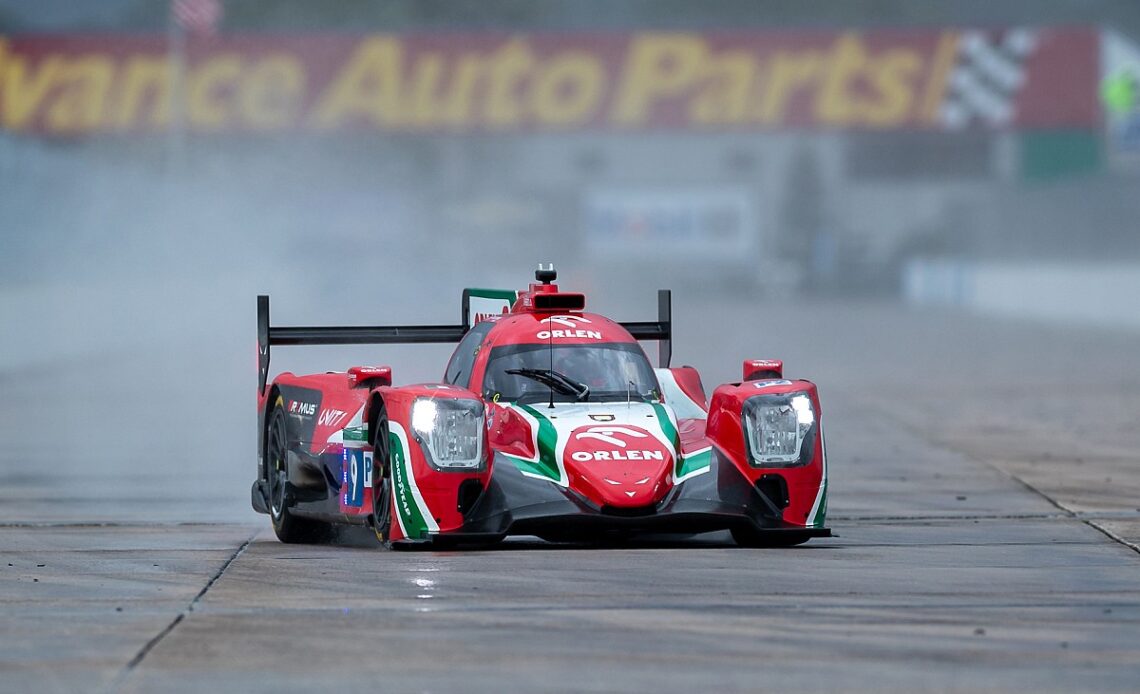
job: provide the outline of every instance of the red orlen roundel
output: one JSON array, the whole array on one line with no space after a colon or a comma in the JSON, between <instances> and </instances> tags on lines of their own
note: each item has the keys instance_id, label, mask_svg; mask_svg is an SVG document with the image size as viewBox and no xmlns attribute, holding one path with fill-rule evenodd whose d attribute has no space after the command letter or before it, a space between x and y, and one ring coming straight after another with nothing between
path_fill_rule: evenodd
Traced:
<instances>
[{"instance_id":1,"label":"red orlen roundel","mask_svg":"<svg viewBox=\"0 0 1140 694\"><path fill-rule=\"evenodd\" d=\"M619 423L603 423L579 427L572 432L565 448L563 462L573 485L600 504L625 507L643 506L657 502L671 487L670 471L673 464L673 451L657 437L640 427Z\"/></svg>"}]
</instances>

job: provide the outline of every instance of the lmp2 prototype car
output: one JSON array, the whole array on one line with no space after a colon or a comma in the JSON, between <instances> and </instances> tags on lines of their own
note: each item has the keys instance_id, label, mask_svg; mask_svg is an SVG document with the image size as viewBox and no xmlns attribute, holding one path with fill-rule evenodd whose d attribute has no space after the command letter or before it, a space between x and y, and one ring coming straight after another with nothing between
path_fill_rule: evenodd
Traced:
<instances>
[{"instance_id":1,"label":"lmp2 prototype car","mask_svg":"<svg viewBox=\"0 0 1140 694\"><path fill-rule=\"evenodd\" d=\"M831 533L826 527L827 466L819 397L813 382L783 378L781 360L745 360L743 381L718 386L707 401L698 372L690 366L670 367L672 329L670 292L659 291L658 321L621 323L586 311L584 294L559 291L553 266L540 267L534 282L524 291L464 290L461 324L447 326L271 327L268 296L258 296L259 384L259 465L252 491L253 508L270 516L277 537L284 542L320 541L335 524L369 525L386 546L494 543L509 535L535 535L550 541L604 541L644 534L693 534L727 529L741 546L790 546ZM393 386L390 366L355 366L345 371L300 376L285 372L267 384L271 345L424 343L459 342L439 383ZM661 367L653 369L638 340L658 340Z\"/></svg>"}]
</instances>

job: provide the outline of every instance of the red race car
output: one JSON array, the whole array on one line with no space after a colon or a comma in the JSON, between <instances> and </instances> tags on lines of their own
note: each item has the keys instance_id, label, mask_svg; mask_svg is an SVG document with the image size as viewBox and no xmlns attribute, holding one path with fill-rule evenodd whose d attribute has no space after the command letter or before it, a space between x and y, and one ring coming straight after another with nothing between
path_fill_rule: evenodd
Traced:
<instances>
[{"instance_id":1,"label":"red race car","mask_svg":"<svg viewBox=\"0 0 1140 694\"><path fill-rule=\"evenodd\" d=\"M784 379L779 360L745 360L742 382L719 385L707 400L698 372L691 366L669 367L672 329L670 291L660 290L657 321L620 323L585 310L584 294L559 291L552 266L540 266L535 281L524 291L464 290L462 324L448 326L282 327L270 325L268 296L258 296L259 386L259 465L252 491L253 508L270 516L276 535L284 542L320 541L335 524L369 525L387 546L497 542L509 535L534 535L550 541L605 541L642 534L690 534L727 529L742 546L788 546L831 534L824 524L827 500L827 464L819 398L813 382ZM271 345L426 343L458 342L440 383L394 386L389 366L355 366L345 371L300 376L285 372L267 384ZM658 340L661 366L655 370L637 340Z\"/></svg>"}]
</instances>

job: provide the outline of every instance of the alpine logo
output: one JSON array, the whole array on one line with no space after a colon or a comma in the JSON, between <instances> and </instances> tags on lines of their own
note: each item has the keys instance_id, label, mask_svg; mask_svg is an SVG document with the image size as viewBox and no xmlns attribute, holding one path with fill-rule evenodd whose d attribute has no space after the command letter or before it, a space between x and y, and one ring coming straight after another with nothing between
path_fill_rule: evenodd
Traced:
<instances>
[{"instance_id":1,"label":"alpine logo","mask_svg":"<svg viewBox=\"0 0 1140 694\"><path fill-rule=\"evenodd\" d=\"M575 450L570 455L571 459L578 462L603 461L665 461L665 451L658 445L655 450L646 446L657 441L647 433L637 428L616 425L608 426L591 426L574 434L575 441L597 442L611 448L607 450L599 450L596 442L587 449Z\"/></svg>"},{"instance_id":2,"label":"alpine logo","mask_svg":"<svg viewBox=\"0 0 1140 694\"><path fill-rule=\"evenodd\" d=\"M548 325L551 329L539 331L535 336L539 339L564 338L572 338L602 340L603 336L601 331L577 328L579 323L590 324L591 320L578 316L551 316L540 321ZM554 324L560 325L567 329L553 329Z\"/></svg>"}]
</instances>

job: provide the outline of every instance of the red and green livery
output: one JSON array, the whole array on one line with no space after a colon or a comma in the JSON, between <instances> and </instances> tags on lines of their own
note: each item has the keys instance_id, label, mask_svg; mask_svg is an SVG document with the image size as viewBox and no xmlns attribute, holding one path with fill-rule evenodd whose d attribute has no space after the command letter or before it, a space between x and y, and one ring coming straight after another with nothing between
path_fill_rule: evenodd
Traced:
<instances>
[{"instance_id":1,"label":"red and green livery","mask_svg":"<svg viewBox=\"0 0 1140 694\"><path fill-rule=\"evenodd\" d=\"M535 281L524 291L465 290L460 324L427 326L288 327L270 326L268 296L258 296L259 384L259 465L252 491L253 508L270 515L276 535L284 542L320 541L335 524L369 525L388 546L490 543L512 535L535 535L551 541L597 541L637 535L728 531L743 546L795 545L830 533L826 526L827 466L820 400L813 382L785 379L781 360L745 360L742 382L722 384L707 398L697 371L690 366L670 367L672 328L670 293L661 289L657 321L621 323L585 310L584 294L559 291L552 266L540 267ZM355 366L346 371L301 376L286 372L268 381L270 348L277 345L425 343L458 342L441 382L394 386L390 366ZM638 340L658 341L660 365L653 368Z\"/></svg>"}]
</instances>

